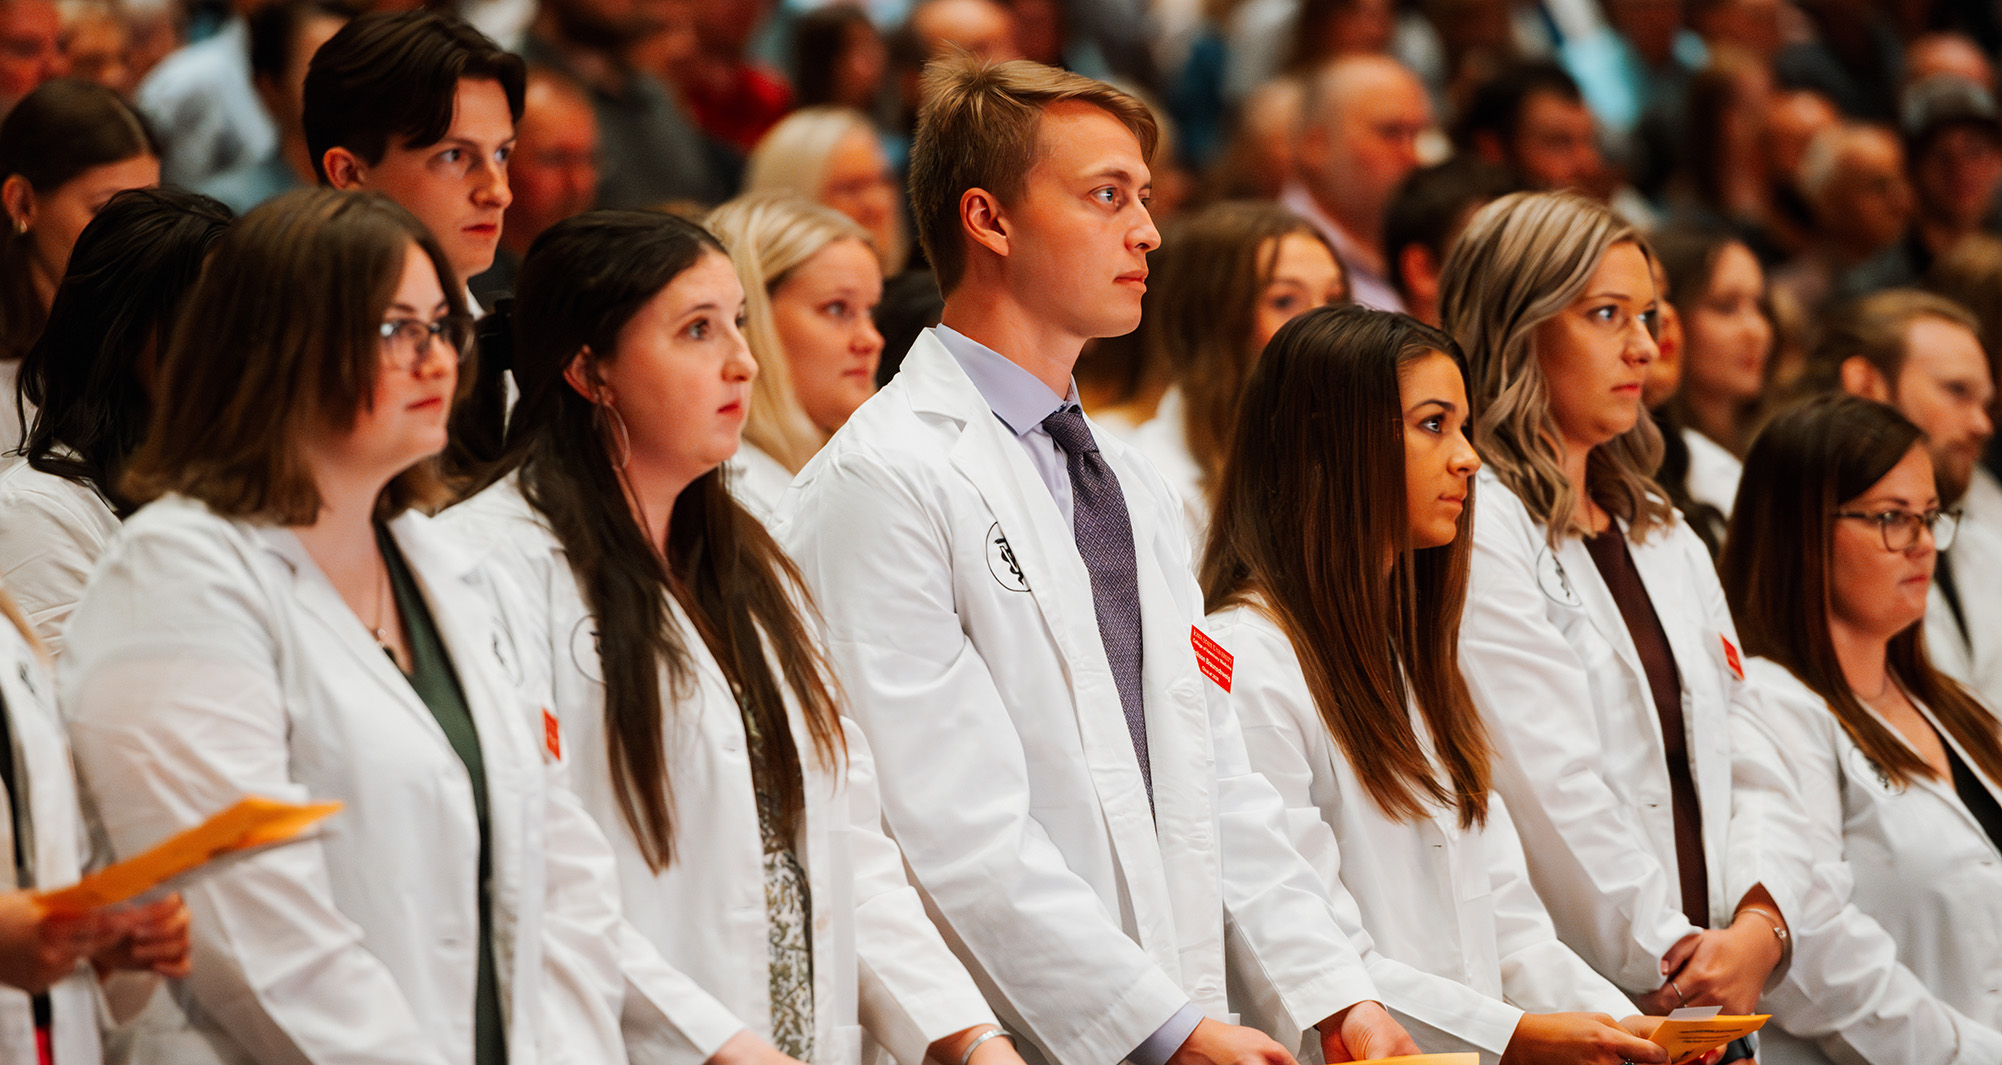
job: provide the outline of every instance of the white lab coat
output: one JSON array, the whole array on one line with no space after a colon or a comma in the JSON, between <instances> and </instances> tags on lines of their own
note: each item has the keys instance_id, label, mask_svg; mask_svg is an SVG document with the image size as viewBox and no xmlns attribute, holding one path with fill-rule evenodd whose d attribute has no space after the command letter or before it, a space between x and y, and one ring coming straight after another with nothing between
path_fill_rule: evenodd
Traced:
<instances>
[{"instance_id":1,"label":"white lab coat","mask_svg":"<svg viewBox=\"0 0 2002 1065\"><path fill-rule=\"evenodd\" d=\"M741 444L737 452L726 464L727 482L733 498L762 521L768 521L793 477L793 473L777 460L754 445L746 442Z\"/></svg>"},{"instance_id":2,"label":"white lab coat","mask_svg":"<svg viewBox=\"0 0 2002 1065\"><path fill-rule=\"evenodd\" d=\"M15 884L14 813L4 796L0 796L0 890L56 888L78 880L85 843L69 748L56 711L53 688L41 662L7 617L0 616L0 691L15 752L0 751L0 757L15 757L17 791L25 794L30 838L24 842L31 864L32 881ZM57 1065L95 1065L100 1059L99 1002L95 979L88 964L79 964L77 970L50 988L53 1056ZM31 997L11 987L0 987L0 1065L35 1065L38 1059Z\"/></svg>"},{"instance_id":3,"label":"white lab coat","mask_svg":"<svg viewBox=\"0 0 2002 1065\"><path fill-rule=\"evenodd\" d=\"M1621 614L1581 538L1567 537L1555 553L1522 503L1490 470L1479 473L1471 580L1461 638L1462 666L1496 748L1494 788L1504 797L1519 831L1533 881L1565 943L1629 994L1661 987L1660 958L1685 935L1697 931L1682 913L1669 778L1658 716L1643 668ZM1807 858L1799 842L1806 822L1781 763L1748 716L1760 695L1730 664L1739 640L1703 543L1677 515L1673 524L1628 547L1673 651L1681 682L1686 741L1701 816L1711 922L1723 926L1746 891L1762 882L1791 921L1808 887Z\"/></svg>"},{"instance_id":4,"label":"white lab coat","mask_svg":"<svg viewBox=\"0 0 2002 1065\"><path fill-rule=\"evenodd\" d=\"M1175 490L1181 501L1193 557L1199 560L1206 543L1211 510L1203 484L1203 471L1189 450L1186 428L1186 399L1178 386L1170 386L1163 394L1153 416L1124 438L1148 459Z\"/></svg>"},{"instance_id":5,"label":"white lab coat","mask_svg":"<svg viewBox=\"0 0 2002 1065\"><path fill-rule=\"evenodd\" d=\"M1811 824L1809 840L1819 872L1845 905L1826 927L1798 929L1794 962L1787 978L1764 999L1779 1029L1762 1036L1762 1058L1771 1065L1888 1062L1919 1065L2002 1062L2002 857L1947 781L1921 780L1905 786L1889 785L1820 697L1777 663L1757 658L1749 667L1766 694L1756 712L1770 724L1798 784ZM1995 781L1984 781L1991 792L2002 795ZM1959 746L1941 729L1941 741Z\"/></svg>"},{"instance_id":6,"label":"white lab coat","mask_svg":"<svg viewBox=\"0 0 2002 1065\"><path fill-rule=\"evenodd\" d=\"M21 455L0 459L0 578L50 654L59 657L65 646L63 627L82 594L92 569L121 524L109 504L93 490L61 477L33 469Z\"/></svg>"},{"instance_id":7,"label":"white lab coat","mask_svg":"<svg viewBox=\"0 0 2002 1065\"><path fill-rule=\"evenodd\" d=\"M677 603L668 604L695 673L692 692L662 691L669 723L667 773L675 819L674 861L658 876L650 870L620 810L610 759L595 627L562 546L509 478L445 514L444 521L508 575L527 609L512 627L540 699L560 715L570 782L613 843L628 917L670 960L763 1037L771 1039L767 908L756 796L742 718L725 675ZM819 1065L842 1065L862 1060L864 1028L903 1065L920 1065L931 1041L995 1019L970 979L942 942L906 877L900 854L882 831L868 749L859 732L849 728L847 770L830 772L814 759L812 741L787 687L795 743L801 754L808 806L798 852L809 879L815 1011L813 1059Z\"/></svg>"},{"instance_id":8,"label":"white lab coat","mask_svg":"<svg viewBox=\"0 0 2002 1065\"><path fill-rule=\"evenodd\" d=\"M1935 667L1974 691L1989 706L2002 706L2002 529L1974 518L1972 510L1959 526L1954 542L1947 551L1965 625L1956 618L1938 581L1930 588L1925 623L1926 646Z\"/></svg>"},{"instance_id":9,"label":"white lab coat","mask_svg":"<svg viewBox=\"0 0 2002 1065\"><path fill-rule=\"evenodd\" d=\"M1732 513L1744 464L1727 449L1695 429L1685 427L1681 431L1689 456L1686 484L1691 497L1697 501L1711 505L1727 518Z\"/></svg>"},{"instance_id":10,"label":"white lab coat","mask_svg":"<svg viewBox=\"0 0 2002 1065\"><path fill-rule=\"evenodd\" d=\"M251 793L293 801L339 799L346 807L316 839L255 856L185 889L194 918L194 974L177 988L178 1009L152 1012L131 1037L137 1061L463 1065L472 1058L476 964L479 830L467 774L433 715L368 634L289 529L221 518L196 501L172 496L145 507L115 539L72 621L60 686L81 768L118 854L132 854ZM555 785L512 679L516 654L491 624L490 577L425 518L407 513L388 525L421 586L479 731L489 797L493 946L512 1064L625 1061L619 1033L621 927L609 848L574 797ZM656 1027L653 1039L680 1038Z\"/></svg>"},{"instance_id":11,"label":"white lab coat","mask_svg":"<svg viewBox=\"0 0 2002 1065\"><path fill-rule=\"evenodd\" d=\"M1600 1011L1619 1019L1635 1012L1627 997L1558 940L1546 910L1530 884L1522 852L1504 802L1491 794L1485 827L1463 830L1456 810L1440 808L1424 820L1408 824L1387 818L1327 729L1310 693L1292 640L1260 606L1245 603L1211 614L1205 627L1233 655L1231 700L1240 717L1253 766L1277 788L1287 808L1287 823L1294 843L1327 885L1389 1008L1422 1045L1432 1052L1479 1052L1487 1062L1499 1060L1524 1012ZM1411 723L1428 751L1432 748L1422 717L1413 710Z\"/></svg>"},{"instance_id":12,"label":"white lab coat","mask_svg":"<svg viewBox=\"0 0 2002 1065\"><path fill-rule=\"evenodd\" d=\"M1278 796L1248 765L1239 728L1224 693L1199 672L1190 640L1202 601L1192 578L1179 502L1151 466L1107 433L1095 433L1131 513L1143 623L1145 704L1154 789L1152 814L1095 619L1088 574L1066 521L1026 454L933 333L921 333L897 378L863 406L804 469L782 504L776 531L798 561L828 621L831 649L878 764L885 817L947 938L1031 1057L1071 1065L1120 1061L1189 1001L1213 1019L1240 1012L1292 1047L1319 1020L1376 994L1318 879L1286 841Z\"/></svg>"}]
</instances>

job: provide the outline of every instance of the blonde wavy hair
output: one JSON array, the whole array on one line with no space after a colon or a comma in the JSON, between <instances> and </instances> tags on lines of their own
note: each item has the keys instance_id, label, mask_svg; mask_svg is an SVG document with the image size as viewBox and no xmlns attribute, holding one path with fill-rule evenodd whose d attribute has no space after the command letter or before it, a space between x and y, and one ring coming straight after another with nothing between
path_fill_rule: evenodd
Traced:
<instances>
[{"instance_id":1,"label":"blonde wavy hair","mask_svg":"<svg viewBox=\"0 0 2002 1065\"><path fill-rule=\"evenodd\" d=\"M743 438L796 474L824 443L828 434L810 420L798 398L772 307L772 294L792 271L834 242L853 239L874 250L870 233L847 216L794 194L748 194L724 203L709 214L703 223L727 249L746 296L744 335L758 366Z\"/></svg>"},{"instance_id":2,"label":"blonde wavy hair","mask_svg":"<svg viewBox=\"0 0 2002 1065\"><path fill-rule=\"evenodd\" d=\"M1442 272L1440 311L1443 324L1467 355L1474 420L1474 442L1484 461L1545 528L1553 549L1567 536L1591 534L1576 519L1578 489L1564 473L1562 441L1535 342L1536 330L1582 295L1608 251L1619 243L1635 243L1652 263L1653 253L1638 230L1601 204L1571 192L1511 194L1476 212L1449 253ZM1629 522L1629 537L1638 543L1655 527L1673 522L1674 509L1653 477L1664 453L1661 433L1644 411L1633 429L1592 450L1587 462L1586 488L1594 502Z\"/></svg>"},{"instance_id":3,"label":"blonde wavy hair","mask_svg":"<svg viewBox=\"0 0 2002 1065\"><path fill-rule=\"evenodd\" d=\"M869 118L852 108L819 104L794 111L765 134L747 158L743 187L745 194L795 194L818 203L825 190L829 157L850 136L877 137ZM910 240L900 207L893 208L878 241L877 251L887 277L903 270L909 258Z\"/></svg>"}]
</instances>

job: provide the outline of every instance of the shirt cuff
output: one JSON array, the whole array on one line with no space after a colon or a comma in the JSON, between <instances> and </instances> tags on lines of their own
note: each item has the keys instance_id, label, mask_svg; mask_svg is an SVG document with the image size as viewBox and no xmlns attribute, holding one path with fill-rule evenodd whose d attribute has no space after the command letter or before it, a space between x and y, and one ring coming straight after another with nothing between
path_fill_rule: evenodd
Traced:
<instances>
[{"instance_id":1,"label":"shirt cuff","mask_svg":"<svg viewBox=\"0 0 2002 1065\"><path fill-rule=\"evenodd\" d=\"M1188 1038L1203 1018L1201 1011L1191 1001L1183 1005L1171 1018L1130 1053L1126 1059L1133 1065L1164 1065Z\"/></svg>"}]
</instances>

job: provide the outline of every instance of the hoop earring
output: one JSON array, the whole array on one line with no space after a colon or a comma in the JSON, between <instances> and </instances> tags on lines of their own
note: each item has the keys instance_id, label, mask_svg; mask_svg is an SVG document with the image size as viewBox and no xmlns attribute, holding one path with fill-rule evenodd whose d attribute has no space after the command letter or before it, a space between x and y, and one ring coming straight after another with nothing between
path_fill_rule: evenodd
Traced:
<instances>
[{"instance_id":1,"label":"hoop earring","mask_svg":"<svg viewBox=\"0 0 2002 1065\"><path fill-rule=\"evenodd\" d=\"M600 426L601 435L608 435L615 438L617 446L612 457L616 469L624 470L630 462L631 448L629 432L621 414L609 403L599 403L595 408Z\"/></svg>"}]
</instances>

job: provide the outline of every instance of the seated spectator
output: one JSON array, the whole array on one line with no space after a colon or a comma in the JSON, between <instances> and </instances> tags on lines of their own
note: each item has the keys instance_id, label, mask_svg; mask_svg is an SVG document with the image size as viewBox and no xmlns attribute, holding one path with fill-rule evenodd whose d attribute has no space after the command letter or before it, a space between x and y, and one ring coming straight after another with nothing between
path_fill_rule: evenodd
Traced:
<instances>
[{"instance_id":1,"label":"seated spectator","mask_svg":"<svg viewBox=\"0 0 2002 1065\"><path fill-rule=\"evenodd\" d=\"M1659 234L1654 242L1684 335L1680 387L1672 404L1692 450L1704 456L1697 469L1728 461L1733 469L1756 431L1769 380L1775 332L1768 313L1763 270L1746 244L1723 234L1674 230ZM1737 484L1734 473L1729 479L1698 484L1697 495L1727 512Z\"/></svg>"},{"instance_id":2,"label":"seated spectator","mask_svg":"<svg viewBox=\"0 0 2002 1065\"><path fill-rule=\"evenodd\" d=\"M138 82L130 61L131 33L122 9L108 0L65 0L60 6L62 51L69 64L69 75L104 86L124 97L129 97Z\"/></svg>"},{"instance_id":3,"label":"seated spectator","mask_svg":"<svg viewBox=\"0 0 2002 1065\"><path fill-rule=\"evenodd\" d=\"M1776 99L1770 69L1745 50L1724 45L1712 51L1710 64L1690 77L1684 108L1684 120L1675 140L1674 170L1666 175L1658 191L1675 225L1736 230L1758 250L1772 243L1766 235L1774 210L1765 147L1768 117Z\"/></svg>"},{"instance_id":4,"label":"seated spectator","mask_svg":"<svg viewBox=\"0 0 2002 1065\"><path fill-rule=\"evenodd\" d=\"M1926 280L1925 288L1958 304L1974 315L1993 381L2002 382L2002 238L1979 234L1964 239L1934 262ZM1990 528L2002 529L2002 434L1992 438L1981 463L1974 470L1962 508L1965 519ZM2002 423L2002 406L1990 405L1990 421Z\"/></svg>"},{"instance_id":5,"label":"seated spectator","mask_svg":"<svg viewBox=\"0 0 2002 1065\"><path fill-rule=\"evenodd\" d=\"M1917 284L1935 261L1961 240L1993 225L2002 183L2002 118L1991 90L1953 75L1940 75L1913 85L1905 94L1903 125L1915 208L1914 222L1905 240L1892 251L1890 267L1871 280L1884 286Z\"/></svg>"},{"instance_id":6,"label":"seated spectator","mask_svg":"<svg viewBox=\"0 0 2002 1065\"><path fill-rule=\"evenodd\" d=\"M1800 0L1796 6L1805 16L1811 34L1786 46L1775 59L1775 68L1783 85L1813 89L1829 98L1850 119L1874 122L1895 121L1896 95L1892 90L1903 76L1904 48L1883 7L1869 0Z\"/></svg>"},{"instance_id":7,"label":"seated spectator","mask_svg":"<svg viewBox=\"0 0 2002 1065\"><path fill-rule=\"evenodd\" d=\"M843 107L817 106L799 109L777 124L752 151L745 171L744 194L792 193L835 209L858 223L869 232L887 277L903 271L910 254L901 189L873 127L862 113Z\"/></svg>"},{"instance_id":8,"label":"seated spectator","mask_svg":"<svg viewBox=\"0 0 2002 1065\"><path fill-rule=\"evenodd\" d=\"M1416 141L1433 123L1424 86L1399 62L1379 56L1355 56L1333 60L1317 72L1308 88L1294 150L1298 176L1281 192L1280 203L1317 226L1341 259L1355 302L1381 309L1406 309L1390 281L1391 267L1384 241L1384 226L1389 204L1399 184L1420 164Z\"/></svg>"},{"instance_id":9,"label":"seated spectator","mask_svg":"<svg viewBox=\"0 0 2002 1065\"><path fill-rule=\"evenodd\" d=\"M675 67L677 90L699 128L712 139L740 154L747 153L793 105L791 88L781 76L754 63L748 55L752 39L778 5L776 0L703 0L694 6L695 48Z\"/></svg>"},{"instance_id":10,"label":"seated spectator","mask_svg":"<svg viewBox=\"0 0 2002 1065\"><path fill-rule=\"evenodd\" d=\"M939 58L954 52L960 52L984 61L999 62L1022 57L1013 15L1007 7L996 0L920 0L912 6L908 20L908 27L926 60Z\"/></svg>"},{"instance_id":11,"label":"seated spectator","mask_svg":"<svg viewBox=\"0 0 2002 1065\"><path fill-rule=\"evenodd\" d=\"M1180 494L1193 557L1201 553L1228 444L1233 438L1240 398L1267 343L1287 321L1314 308L1349 300L1348 280L1327 241L1307 221L1271 203L1237 202L1213 205L1179 222L1152 256L1140 327L1130 336L1140 344L1148 364L1165 368L1168 384L1151 416L1129 438Z\"/></svg>"},{"instance_id":12,"label":"seated spectator","mask_svg":"<svg viewBox=\"0 0 2002 1065\"><path fill-rule=\"evenodd\" d=\"M1304 105L1306 85L1303 79L1289 76L1271 80L1252 90L1238 107L1235 125L1201 182L1197 197L1202 202L1242 199L1276 199L1294 178L1296 167L1294 140Z\"/></svg>"},{"instance_id":13,"label":"seated spectator","mask_svg":"<svg viewBox=\"0 0 2002 1065\"><path fill-rule=\"evenodd\" d=\"M285 191L314 184L318 178L303 128L303 89L312 56L345 25L355 13L340 0L272 0L249 18L250 58L253 85L264 108L276 126L279 138L272 152L252 163L206 182L204 188L237 211L245 211Z\"/></svg>"},{"instance_id":14,"label":"seated spectator","mask_svg":"<svg viewBox=\"0 0 2002 1065\"><path fill-rule=\"evenodd\" d=\"M1814 353L1810 374L1802 384L1819 391L1841 391L1889 404L1924 432L1941 507L1956 509L1968 491L1984 447L1995 432L1989 413L1996 393L1974 318L1966 309L1932 294L1895 288L1862 299L1836 313ZM1935 568L1925 642L1938 667L1994 705L2002 705L2002 528L1966 521L1951 545L1944 545Z\"/></svg>"},{"instance_id":15,"label":"seated spectator","mask_svg":"<svg viewBox=\"0 0 2002 1065\"><path fill-rule=\"evenodd\" d=\"M206 258L233 217L224 205L201 195L173 189L143 189L115 195L79 238L44 332L22 363L21 392L37 409L20 456L0 459L0 576L51 655L59 656L66 645L62 631L94 566L122 521L137 508L120 486L124 466L147 432L158 368Z\"/></svg>"},{"instance_id":16,"label":"seated spectator","mask_svg":"<svg viewBox=\"0 0 2002 1065\"><path fill-rule=\"evenodd\" d=\"M731 494L757 517L769 517L792 478L876 388L875 377L884 342L871 317L882 297L883 276L867 232L846 216L798 197L766 194L733 199L708 216L707 224L729 253L745 292L744 333L759 370L753 383L743 443L729 462Z\"/></svg>"},{"instance_id":17,"label":"seated spectator","mask_svg":"<svg viewBox=\"0 0 2002 1065\"><path fill-rule=\"evenodd\" d=\"M17 406L15 386L21 359L38 337L76 241L97 210L117 192L158 184L161 168L155 144L139 117L109 90L91 83L59 78L34 91L0 122L0 206L4 206L9 232L0 233L0 454L17 447L29 412Z\"/></svg>"},{"instance_id":18,"label":"seated spectator","mask_svg":"<svg viewBox=\"0 0 2002 1065\"><path fill-rule=\"evenodd\" d=\"M1749 711L1786 761L1811 825L1803 838L1840 908L1825 925L1801 928L1791 970L1762 1000L1774 1019L1760 1034L1762 1060L1794 1063L2002 1060L2002 1000L1988 990L2002 985L2002 728L1993 709L1929 661L1928 588L1938 554L1958 542L1920 428L1881 403L1826 396L1778 415L1751 446L1721 568L1722 581L1749 656L1745 669L1765 692Z\"/></svg>"},{"instance_id":19,"label":"seated spectator","mask_svg":"<svg viewBox=\"0 0 2002 1065\"><path fill-rule=\"evenodd\" d=\"M1900 142L1888 128L1851 124L1824 129L1811 140L1798 173L1798 184L1814 220L1813 240L1801 254L1774 272L1774 291L1783 294L1811 321L1837 303L1867 291L1870 260L1896 246L1905 236L1912 214L1912 195Z\"/></svg>"},{"instance_id":20,"label":"seated spectator","mask_svg":"<svg viewBox=\"0 0 2002 1065\"><path fill-rule=\"evenodd\" d=\"M0 0L0 119L4 119L14 106L43 83L68 73L69 62L61 47L61 19L53 0Z\"/></svg>"},{"instance_id":21,"label":"seated spectator","mask_svg":"<svg viewBox=\"0 0 2002 1065\"><path fill-rule=\"evenodd\" d=\"M653 27L650 17L621 0L544 0L520 52L530 64L551 67L573 78L588 89L599 121L601 168L597 202L602 207L655 207L678 202L712 206L729 196L736 183L736 169L726 151L701 133L677 99L656 75L634 65L623 51L628 43L646 37Z\"/></svg>"},{"instance_id":22,"label":"seated spectator","mask_svg":"<svg viewBox=\"0 0 2002 1065\"><path fill-rule=\"evenodd\" d=\"M475 298L487 307L511 292L519 265L536 238L554 223L592 209L598 189L600 144L595 112L587 93L578 83L549 67L531 67L527 72L522 115L516 125L517 138L508 162L508 180L512 200L504 212L499 244L492 266L469 283Z\"/></svg>"},{"instance_id":23,"label":"seated spectator","mask_svg":"<svg viewBox=\"0 0 2002 1065\"><path fill-rule=\"evenodd\" d=\"M1443 162L1413 171L1399 187L1387 213L1384 230L1393 283L1409 314L1423 322L1437 326L1440 275L1449 248L1472 215L1487 203L1518 188L1506 171L1464 152Z\"/></svg>"},{"instance_id":24,"label":"seated spectator","mask_svg":"<svg viewBox=\"0 0 2002 1065\"><path fill-rule=\"evenodd\" d=\"M1472 151L1490 163L1507 168L1522 188L1541 191L1574 190L1608 202L1614 209L1640 225L1651 221L1653 211L1637 193L1610 174L1600 152L1596 122L1577 84L1561 65L1551 61L1530 61L1512 66L1478 88L1456 127L1455 139L1463 151Z\"/></svg>"},{"instance_id":25,"label":"seated spectator","mask_svg":"<svg viewBox=\"0 0 2002 1065\"><path fill-rule=\"evenodd\" d=\"M161 138L163 181L207 192L212 181L239 169L252 167L277 150L279 139L276 123L262 105L255 90L250 63L249 15L262 6L263 0L232 0L224 6L226 17L213 35L185 45L159 63L139 84L133 101Z\"/></svg>"},{"instance_id":26,"label":"seated spectator","mask_svg":"<svg viewBox=\"0 0 2002 1065\"><path fill-rule=\"evenodd\" d=\"M794 23L791 54L795 100L802 109L817 106L845 107L875 117L886 103L890 57L888 43L860 4L834 3L802 13Z\"/></svg>"},{"instance_id":27,"label":"seated spectator","mask_svg":"<svg viewBox=\"0 0 2002 1065\"><path fill-rule=\"evenodd\" d=\"M1977 43L1963 34L1952 32L1929 32L1913 39L1906 46L1903 87L1907 90L1938 75L1948 75L1964 79L1991 93L1997 89L1993 62Z\"/></svg>"},{"instance_id":28,"label":"seated spectator","mask_svg":"<svg viewBox=\"0 0 2002 1065\"><path fill-rule=\"evenodd\" d=\"M1761 134L1762 172L1771 209L1766 221L1762 257L1769 268L1803 253L1813 240L1814 215L1800 187L1802 164L1814 139L1823 131L1841 125L1841 115L1827 98L1810 90L1781 89L1777 89L1765 109Z\"/></svg>"}]
</instances>

